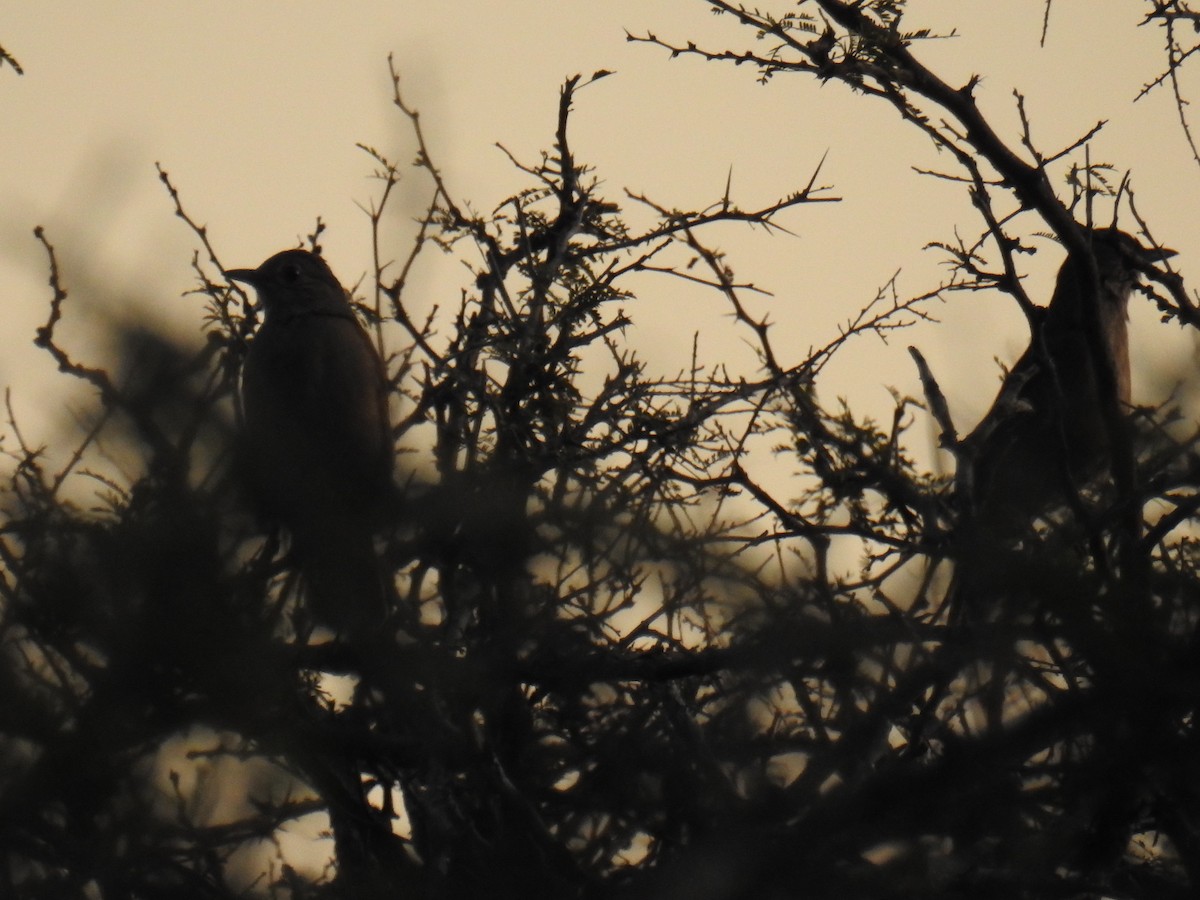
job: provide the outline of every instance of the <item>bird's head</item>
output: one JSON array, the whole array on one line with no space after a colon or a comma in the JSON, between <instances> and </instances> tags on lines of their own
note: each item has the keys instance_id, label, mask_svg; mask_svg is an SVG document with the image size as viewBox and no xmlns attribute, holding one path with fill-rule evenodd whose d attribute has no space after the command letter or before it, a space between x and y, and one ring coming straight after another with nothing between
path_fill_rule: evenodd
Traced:
<instances>
[{"instance_id":1,"label":"bird's head","mask_svg":"<svg viewBox=\"0 0 1200 900\"><path fill-rule=\"evenodd\" d=\"M1100 283L1116 293L1127 292L1137 284L1142 273L1152 268L1154 264L1177 255L1176 251L1164 248L1146 247L1135 237L1114 227L1093 229L1090 233L1090 246L1095 256Z\"/></svg>"},{"instance_id":2,"label":"bird's head","mask_svg":"<svg viewBox=\"0 0 1200 900\"><path fill-rule=\"evenodd\" d=\"M256 289L266 317L286 317L306 313L344 313L350 310L346 294L328 266L320 256L302 249L288 249L272 256L255 269L236 269L224 271L227 279L248 284Z\"/></svg>"},{"instance_id":3,"label":"bird's head","mask_svg":"<svg viewBox=\"0 0 1200 900\"><path fill-rule=\"evenodd\" d=\"M1175 255L1174 250L1144 247L1135 237L1114 227L1083 229L1083 235L1091 251L1091 260L1078 253L1070 253L1060 268L1054 293L1046 313L1045 324L1051 333L1066 333L1081 326L1092 310L1099 310L1104 328L1123 328L1129 300L1144 273L1154 273L1156 263ZM1096 279L1093 290L1085 290L1085 285L1093 284L1087 272L1094 259Z\"/></svg>"}]
</instances>

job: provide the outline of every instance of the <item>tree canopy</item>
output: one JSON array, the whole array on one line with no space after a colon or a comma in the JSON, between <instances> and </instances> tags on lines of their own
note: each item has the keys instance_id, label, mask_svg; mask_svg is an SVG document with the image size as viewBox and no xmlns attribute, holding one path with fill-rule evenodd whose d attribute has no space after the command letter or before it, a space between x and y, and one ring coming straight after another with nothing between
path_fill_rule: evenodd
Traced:
<instances>
[{"instance_id":1,"label":"tree canopy","mask_svg":"<svg viewBox=\"0 0 1200 900\"><path fill-rule=\"evenodd\" d=\"M896 395L892 418L877 422L821 390L824 367L858 336L890 335L960 293L1004 293L1027 315L1035 351L1048 298L1031 296L1022 277L1031 234L1057 238L1086 298L1107 290L1093 232L1114 222L1148 249L1171 243L1141 216L1126 180L1088 154L1090 131L1066 148L1042 149L1018 95L1021 131L998 128L975 103L976 79L953 85L922 63L922 43L939 36L906 27L904 0L803 0L767 10L702 0L734 26L724 47L630 30L645 49L751 69L761 80L814 79L852 87L847 102L882 102L943 152L945 180L966 193L977 217L929 240L949 261L945 282L914 297L882 294L798 362L783 352L713 233L724 222L770 231L837 195L817 169L769 203L749 209L728 192L692 209L675 209L642 192L614 193L571 137L580 89L608 72L565 80L538 159L511 158L527 186L486 213L457 199L393 68L395 114L410 127L431 199L410 247L392 241L385 213L405 166L369 147L379 188L372 210L374 264L353 300L388 368L398 499L375 544L392 600L371 634L334 635L314 622L287 534L259 516L241 445L240 370L260 317L164 170L160 179L196 239L195 290L206 298L205 350L193 355L143 327L122 327L118 371L92 365L60 336L73 302L50 236L38 228L53 291L37 344L94 394L92 417L61 467L9 425L12 464L0 524L0 847L0 893L16 897L981 897L1188 897L1200 883L1200 757L1196 727L1200 577L1192 523L1200 502L1192 411L1121 407L1113 391L1096 415L1106 452L1093 470L1041 472L1058 494L1001 535L983 528L969 487L979 452L949 410L938 374L914 346L921 396ZM624 342L646 272L714 292L756 357L750 372L701 357L671 377L657 373ZM1188 141L1187 99L1180 83L1200 13L1160 0L1142 5L1168 42L1158 89L1175 91ZM1140 259L1133 272L1169 327L1197 327L1200 309L1168 257ZM406 292L421 255L441 251L469 267L462 292L418 317ZM941 474L913 452L914 422L932 422L956 470ZM1010 397L997 399L997 421L1038 414ZM1077 341L1096 351L1102 326L1084 317ZM305 243L318 251L325 228L319 220Z\"/></svg>"}]
</instances>

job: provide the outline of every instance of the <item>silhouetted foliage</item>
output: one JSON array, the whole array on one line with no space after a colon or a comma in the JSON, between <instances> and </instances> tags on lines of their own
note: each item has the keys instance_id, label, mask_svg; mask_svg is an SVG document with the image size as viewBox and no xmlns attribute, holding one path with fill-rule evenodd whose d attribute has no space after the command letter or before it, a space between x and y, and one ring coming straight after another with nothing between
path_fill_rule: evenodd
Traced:
<instances>
[{"instance_id":1,"label":"silhouetted foliage","mask_svg":"<svg viewBox=\"0 0 1200 900\"><path fill-rule=\"evenodd\" d=\"M1111 451L1091 482L1060 484L1062 499L1010 535L981 544L964 477L974 462L920 353L924 398L897 397L892 421L879 425L820 395L822 367L851 339L911 324L939 296L982 289L1012 294L1038 330L1041 315L1018 277L1022 234L1049 228L1099 284L1086 230L1093 204L1133 209L1127 193L1077 169L1064 201L1027 131L1014 149L981 116L969 85L951 88L919 63L900 2L811 0L780 16L705 0L746 27L748 47L708 49L647 34L631 40L757 68L762 77L834 78L887 103L949 153L981 216L974 237L940 245L955 265L945 284L908 300L880 294L830 344L794 361L778 351L731 266L706 236L720 221L774 228L781 213L834 199L815 172L800 189L761 209L744 210L728 194L703 210L679 210L627 193L654 221L637 231L570 146L568 121L583 79L564 83L551 151L518 166L530 186L483 215L455 200L396 81L395 106L410 121L433 196L410 253L394 261L382 223L400 169L377 150L376 266L356 300L389 368L400 496L375 545L395 592L373 634L336 635L315 626L286 536L258 518L240 455L237 380L256 318L198 226L197 289L207 299L206 348L198 357L135 327L120 333L122 372L90 367L60 343L56 327L71 305L47 237L53 300L38 343L98 397L92 422L68 464L55 469L10 426L13 467L3 506L0 638L0 895L19 897L998 897L1191 896L1200 882L1200 750L1196 730L1198 562L1190 525L1199 505L1193 436L1161 410L1104 415ZM716 291L758 354L759 371L739 374L700 359L673 378L656 375L622 340L644 272ZM405 290L414 261L432 244L476 267L459 301L419 315ZM914 463L905 431L923 406L960 462L958 483ZM1196 326L1196 306L1166 264L1142 272L1164 315ZM952 615L953 592L976 613ZM179 216L192 222L164 171Z\"/></svg>"}]
</instances>

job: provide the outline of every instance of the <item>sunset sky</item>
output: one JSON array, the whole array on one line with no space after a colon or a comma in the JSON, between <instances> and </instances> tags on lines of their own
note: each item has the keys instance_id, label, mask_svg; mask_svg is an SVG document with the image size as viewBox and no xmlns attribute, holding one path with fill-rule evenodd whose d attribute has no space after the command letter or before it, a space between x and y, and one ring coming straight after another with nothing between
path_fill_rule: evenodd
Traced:
<instances>
[{"instance_id":1,"label":"sunset sky","mask_svg":"<svg viewBox=\"0 0 1200 900\"><path fill-rule=\"evenodd\" d=\"M156 324L200 348L205 312L190 263L200 244L175 211L154 166L164 168L225 267L252 267L325 223L324 255L345 286L356 284L371 265L370 207L380 195L374 162L357 144L376 148L404 168L382 235L382 255L404 259L433 192L427 174L409 166L416 147L409 121L392 105L391 54L408 104L420 110L427 145L455 201L485 215L531 183L504 153L534 164L553 144L560 87L566 77L611 71L576 96L571 136L576 159L593 167L604 195L644 225L646 216L625 190L668 208L700 210L729 195L744 210L765 206L815 180L841 202L798 206L779 216L780 232L723 224L707 234L742 279L770 293L746 298L757 314L769 316L782 365L801 363L893 280L899 300L933 291L948 274L943 253L925 246L981 233L963 185L917 173L917 169L953 170L953 160L883 103L807 77L780 75L763 86L752 67L715 64L625 37L652 33L669 44L762 51L752 32L698 0L352 0L97 0L0 0L0 44L20 62L24 75L0 67L0 377L26 441L62 461L73 446L59 430L87 420L96 400L32 343L51 301L46 254L32 233L40 225L55 246L69 296L57 336L79 361L111 366L104 326L116 318ZM1166 64L1162 33L1139 23L1148 4L1137 0L1053 0L1042 45L1046 0L910 0L907 23L944 37L914 44L914 53L954 86L980 75L974 95L1008 146L1021 150L1020 92L1036 147L1051 155L1108 119L1089 147L1091 160L1113 163L1115 182L1129 171L1140 210L1186 277L1200 253L1194 210L1200 207L1200 166L1192 159L1168 88L1133 101ZM992 292L951 294L926 309L938 318L889 337L861 336L846 346L817 384L825 405L844 395L857 415L889 421L897 392L922 397L908 345L920 347L945 391L960 432L968 432L996 395L1001 364L1015 362L1029 339L1024 318L1011 298ZM701 360L748 379L759 377L751 339L717 293L660 275L642 274L626 309L634 324L623 335L655 375L672 376L688 366L695 336ZM1160 403L1195 366L1196 338L1137 298L1131 308L1135 402ZM415 320L431 309L455 310L478 261L463 243L455 257L428 246L413 273L403 300ZM1024 261L1030 296L1045 303L1064 253L1028 215L1015 228L1038 252ZM908 444L924 461L944 467L929 420L915 413ZM796 497L795 458L754 455L786 484L779 497ZM198 738L185 732L157 757L164 774ZM1183 72L1183 94L1200 105L1200 68ZM292 836L302 855L327 819ZM1063 175L1082 149L1053 167L1054 184L1067 196ZM756 0L772 10L794 8L783 0ZM12 452L12 434L4 428L0 450ZM1100 203L1097 219L1109 222L1112 207Z\"/></svg>"},{"instance_id":2,"label":"sunset sky","mask_svg":"<svg viewBox=\"0 0 1200 900\"><path fill-rule=\"evenodd\" d=\"M366 143L407 164L415 146L407 123L391 105L387 57L393 53L407 101L420 109L429 145L455 197L485 212L528 184L495 144L531 161L552 142L558 90L565 76L605 69L617 73L580 91L574 119L574 152L598 171L608 197L626 204L625 187L669 207L700 208L720 198L731 172L733 200L750 209L804 185L824 156L820 180L843 202L793 209L780 220L793 235L726 227L714 238L740 275L773 293L763 304L796 361L824 342L898 271L901 295L927 292L944 274L941 256L923 245L979 229L961 187L914 174L913 167L950 169L950 162L881 103L803 77L780 77L763 87L750 68L708 64L624 39L626 31L715 48L752 46L753 34L695 0L610 0L588 3L387 0L355 3L114 0L86 3L7 3L0 40L26 71L0 70L3 165L0 176L0 288L6 301L0 383L11 386L18 418L36 433L48 433L66 384L30 342L48 302L45 256L31 232L40 223L58 249L71 298L63 333L85 360L104 351L89 345L97 315L113 308L159 321L199 341L202 311L189 266L196 240L174 213L154 170L156 160L170 173L189 212L204 224L225 266L251 266L309 232L318 215L326 222L325 253L344 284L356 282L370 263L370 227L361 209L377 195L372 162L355 144ZM1134 104L1136 93L1163 65L1162 35L1153 27L1137 28L1145 3L1055 0L1042 48L1043 0L911 0L908 24L956 37L918 44L915 51L953 84L982 75L976 95L1010 144L1020 141L1013 90L1024 93L1035 140L1048 152L1075 140L1100 118L1110 123L1092 143L1091 156L1132 171L1140 207L1186 272L1199 247L1190 219L1200 197L1200 167L1190 160L1170 94L1161 90ZM923 348L964 427L970 426L996 393L999 358L1011 363L1026 341L1025 325L1011 299L958 294L935 310L943 323L920 325L887 344L861 338L821 386L878 415L890 408L889 384L916 395L920 388L904 346ZM686 291L666 280L645 282L627 338L663 373L685 365L694 329L708 360L729 360L750 376L754 362L718 296ZM1157 401L1192 357L1193 340L1140 301L1133 310L1136 399ZM469 278L459 261L430 251L415 272L408 303L453 305ZM427 179L408 169L388 224L389 249L402 258L430 191ZM1046 298L1063 252L1045 239L1029 267L1032 296Z\"/></svg>"}]
</instances>

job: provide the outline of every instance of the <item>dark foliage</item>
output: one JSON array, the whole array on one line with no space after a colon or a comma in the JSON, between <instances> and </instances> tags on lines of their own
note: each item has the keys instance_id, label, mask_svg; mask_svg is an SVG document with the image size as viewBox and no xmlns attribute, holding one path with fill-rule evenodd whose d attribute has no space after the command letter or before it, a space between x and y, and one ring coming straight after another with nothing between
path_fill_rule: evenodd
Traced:
<instances>
[{"instance_id":1,"label":"dark foliage","mask_svg":"<svg viewBox=\"0 0 1200 900\"><path fill-rule=\"evenodd\" d=\"M940 289L905 301L880 295L828 346L785 363L726 260L705 237L719 221L773 227L783 211L833 199L817 178L765 209L743 210L728 196L697 212L625 196L655 220L639 232L575 156L567 133L580 78L563 86L552 151L520 168L531 186L483 216L454 201L397 86L396 108L411 121L433 197L410 255L395 263L380 249L359 308L386 359L393 392L399 499L376 545L396 592L375 633L344 638L314 628L286 538L257 519L238 450L237 378L255 319L198 228L197 278L209 305L206 350L196 358L152 333L124 331L119 372L87 367L59 342L55 326L71 309L47 238L54 298L38 343L98 396L94 424L66 466L55 468L18 438L0 526L0 895L31 898L414 897L1189 897L1200 884L1200 756L1195 718L1199 672L1197 555L1189 530L1197 505L1195 452L1158 414L1104 416L1113 450L1094 483L1060 485L1066 498L1009 538L979 546L968 491L918 469L905 449L910 410L925 404L965 474L974 464L922 359L925 399L900 398L883 428L821 399L820 370L848 339L912 323L935 296L961 290L1007 291L1037 320L1018 274L1019 230L1049 229L1085 260L1082 202L1128 202L1080 174L1078 196L1061 200L1031 142L1011 150L979 114L968 86L952 89L919 63L898 2L804 2L784 18L706 0L750 29L751 49L709 51L648 35L630 39L756 67L764 78L795 74L838 80L890 104L951 155L982 217L977 240L944 245L957 267ZM760 371L745 376L698 361L675 378L655 377L621 340L644 272L717 291L758 352ZM412 263L428 244L480 263L458 306L417 318L404 293ZM1164 315L1198 323L1180 278L1164 266L1146 271ZM398 168L367 147L377 165L376 248ZM954 585L988 614L950 616ZM796 479L779 488L778 463Z\"/></svg>"}]
</instances>

